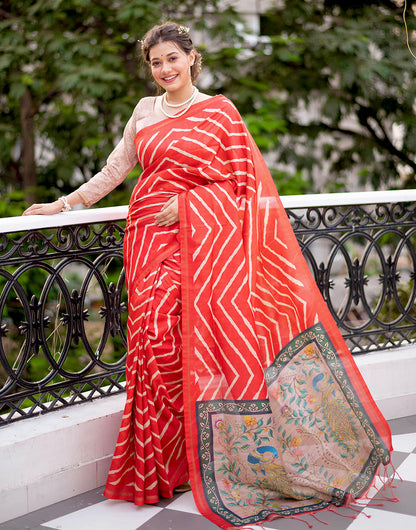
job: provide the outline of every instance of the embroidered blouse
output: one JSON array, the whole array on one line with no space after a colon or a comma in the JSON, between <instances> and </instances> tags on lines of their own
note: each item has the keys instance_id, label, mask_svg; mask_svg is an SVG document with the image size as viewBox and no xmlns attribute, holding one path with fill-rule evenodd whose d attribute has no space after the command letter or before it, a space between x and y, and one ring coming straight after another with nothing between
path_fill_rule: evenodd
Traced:
<instances>
[{"instance_id":1,"label":"embroidered blouse","mask_svg":"<svg viewBox=\"0 0 416 530\"><path fill-rule=\"evenodd\" d=\"M103 169L89 180L78 188L83 204L88 207L97 202L121 183L138 162L134 140L137 132L146 126L155 123L161 119L155 110L156 97L145 97L139 101L125 127L122 139L120 141L109 156Z\"/></svg>"}]
</instances>

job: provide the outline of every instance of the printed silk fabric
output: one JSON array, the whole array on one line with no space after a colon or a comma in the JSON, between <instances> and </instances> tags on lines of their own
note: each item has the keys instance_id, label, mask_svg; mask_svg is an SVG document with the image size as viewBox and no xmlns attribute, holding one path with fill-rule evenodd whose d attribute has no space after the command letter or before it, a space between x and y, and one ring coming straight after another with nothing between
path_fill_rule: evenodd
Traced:
<instances>
[{"instance_id":1,"label":"printed silk fabric","mask_svg":"<svg viewBox=\"0 0 416 530\"><path fill-rule=\"evenodd\" d=\"M200 512L222 528L254 524L278 516L288 516L345 503L348 495L357 498L368 489L381 464L389 464L391 445L389 428L374 402L312 278L263 159L233 104L221 95L193 105L185 116L143 128L135 138L139 162L144 170L131 198L125 238L125 262L129 303L127 376L127 403L105 493L108 497L132 500L137 504L157 502L160 495L170 497L174 486L186 481L189 472L194 498ZM178 193L180 222L172 227L156 227L154 216L168 199Z\"/></svg>"}]
</instances>

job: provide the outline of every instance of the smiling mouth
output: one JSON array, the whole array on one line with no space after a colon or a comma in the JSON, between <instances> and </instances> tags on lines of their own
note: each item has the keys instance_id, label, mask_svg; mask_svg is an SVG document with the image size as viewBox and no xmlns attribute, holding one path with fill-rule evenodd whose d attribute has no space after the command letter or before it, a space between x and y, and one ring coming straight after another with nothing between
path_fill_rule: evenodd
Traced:
<instances>
[{"instance_id":1,"label":"smiling mouth","mask_svg":"<svg viewBox=\"0 0 416 530\"><path fill-rule=\"evenodd\" d=\"M167 77L165 77L164 76L163 81L168 82L172 81L177 78L178 74L175 75Z\"/></svg>"}]
</instances>

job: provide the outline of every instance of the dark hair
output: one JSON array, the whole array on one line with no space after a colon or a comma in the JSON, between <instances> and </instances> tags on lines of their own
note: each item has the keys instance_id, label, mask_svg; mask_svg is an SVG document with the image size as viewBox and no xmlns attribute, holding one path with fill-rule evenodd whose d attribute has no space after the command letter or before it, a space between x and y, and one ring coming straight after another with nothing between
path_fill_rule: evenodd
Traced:
<instances>
[{"instance_id":1,"label":"dark hair","mask_svg":"<svg viewBox=\"0 0 416 530\"><path fill-rule=\"evenodd\" d=\"M191 39L188 28L175 22L167 22L163 24L155 26L148 31L141 42L141 51L143 59L150 65L150 49L154 46L162 42L172 41L184 51L188 56L193 49L196 55L194 63L191 67L191 76L192 82L195 82L201 70L202 62L202 56L195 48Z\"/></svg>"}]
</instances>

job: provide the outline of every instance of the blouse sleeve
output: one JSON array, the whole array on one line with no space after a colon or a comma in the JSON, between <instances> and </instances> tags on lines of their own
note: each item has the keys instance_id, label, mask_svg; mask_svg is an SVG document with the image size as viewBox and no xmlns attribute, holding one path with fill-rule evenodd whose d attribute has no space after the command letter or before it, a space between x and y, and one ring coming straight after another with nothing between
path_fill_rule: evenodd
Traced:
<instances>
[{"instance_id":1,"label":"blouse sleeve","mask_svg":"<svg viewBox=\"0 0 416 530\"><path fill-rule=\"evenodd\" d=\"M142 100L140 100L134 110L132 115L126 125L124 130L123 137L108 157L106 164L100 172L95 175L87 182L81 185L78 189L83 204L88 207L95 203L119 185L126 177L130 171L134 168L138 161L134 143L134 139L136 134L136 123L143 117Z\"/></svg>"}]
</instances>

